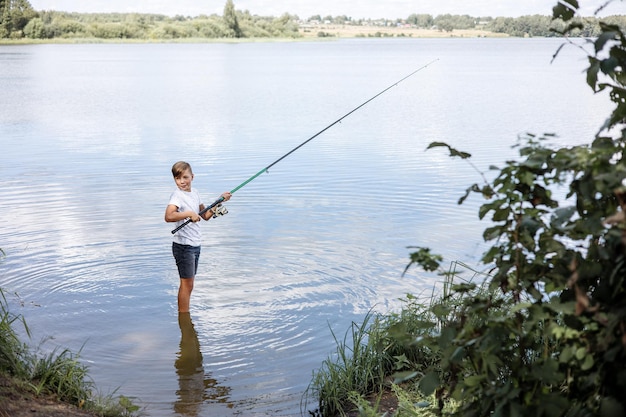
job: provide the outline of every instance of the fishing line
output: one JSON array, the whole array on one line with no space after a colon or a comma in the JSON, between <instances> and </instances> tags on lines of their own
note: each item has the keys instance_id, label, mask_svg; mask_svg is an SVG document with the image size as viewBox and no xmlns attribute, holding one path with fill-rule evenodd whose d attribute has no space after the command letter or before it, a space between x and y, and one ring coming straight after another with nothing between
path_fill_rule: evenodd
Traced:
<instances>
[{"instance_id":1,"label":"fishing line","mask_svg":"<svg viewBox=\"0 0 626 417\"><path fill-rule=\"evenodd\" d=\"M367 100L344 115L318 132L276 160L256 173L229 192L233 194L258 177L265 172L269 173L269 169L311 141L347 117L400 83L439 60L436 59L419 68L397 81ZM201 215L205 213L224 201L224 197L220 197L210 205L197 214ZM191 219L187 219L186 221L170 232L174 234L191 222Z\"/></svg>"}]
</instances>

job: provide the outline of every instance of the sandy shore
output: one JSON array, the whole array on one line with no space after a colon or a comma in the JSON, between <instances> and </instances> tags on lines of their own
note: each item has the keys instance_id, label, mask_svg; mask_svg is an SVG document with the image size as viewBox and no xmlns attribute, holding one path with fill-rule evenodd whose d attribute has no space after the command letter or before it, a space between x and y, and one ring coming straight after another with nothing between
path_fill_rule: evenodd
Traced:
<instances>
[{"instance_id":1,"label":"sandy shore","mask_svg":"<svg viewBox=\"0 0 626 417\"><path fill-rule=\"evenodd\" d=\"M356 25L339 25L319 24L317 25L304 25L300 28L300 32L303 36L308 38L315 37L329 37L344 38L367 37L392 37L427 38L456 38L497 37L507 37L509 35L476 29L468 30L454 30L449 32L431 29L421 29L409 27L358 26Z\"/></svg>"}]
</instances>

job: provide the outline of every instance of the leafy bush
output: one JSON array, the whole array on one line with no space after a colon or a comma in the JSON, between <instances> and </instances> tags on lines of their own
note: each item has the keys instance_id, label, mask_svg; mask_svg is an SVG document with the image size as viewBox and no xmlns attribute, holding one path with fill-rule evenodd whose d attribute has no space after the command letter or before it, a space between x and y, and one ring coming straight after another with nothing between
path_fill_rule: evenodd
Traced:
<instances>
[{"instance_id":1,"label":"leafy bush","mask_svg":"<svg viewBox=\"0 0 626 417\"><path fill-rule=\"evenodd\" d=\"M596 91L608 90L615 109L590 145L554 149L547 143L549 137L526 136L518 144L520 160L508 161L493 181L472 185L459 203L475 192L488 200L479 210L479 217L492 222L482 235L487 242L494 242L481 260L492 267L488 292L478 292L470 285L453 286L453 294L462 294L465 301L452 317L448 309L434 306L438 318L448 320L440 333L427 342L440 346L442 360L422 378L425 394L436 393L441 402L452 397L460 406L450 415L467 416L621 416L626 414L626 300L626 187L622 186L626 173L624 150L626 143L626 36L618 26L601 23L602 34L591 42L594 51L588 58L587 83ZM579 3L569 0L554 7L554 17L564 20L564 35L582 27L574 18ZM433 143L430 148L447 147L452 156L470 157L445 144ZM553 196L560 189L567 190L564 202Z\"/></svg>"}]
</instances>

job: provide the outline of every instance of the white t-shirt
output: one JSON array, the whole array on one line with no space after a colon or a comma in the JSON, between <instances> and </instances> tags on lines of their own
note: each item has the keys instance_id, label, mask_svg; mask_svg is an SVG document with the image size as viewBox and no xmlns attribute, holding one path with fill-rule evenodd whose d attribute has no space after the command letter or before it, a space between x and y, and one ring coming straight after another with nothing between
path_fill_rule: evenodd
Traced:
<instances>
[{"instance_id":1,"label":"white t-shirt","mask_svg":"<svg viewBox=\"0 0 626 417\"><path fill-rule=\"evenodd\" d=\"M178 208L177 212L192 211L198 214L199 208L203 203L198 192L192 188L190 192L188 192L177 189L171 194L168 205L174 205ZM201 231L200 222L191 222L178 231L173 236L173 241L180 244L195 246L200 246L202 236ZM179 221L175 224L178 226L185 222L187 219Z\"/></svg>"}]
</instances>

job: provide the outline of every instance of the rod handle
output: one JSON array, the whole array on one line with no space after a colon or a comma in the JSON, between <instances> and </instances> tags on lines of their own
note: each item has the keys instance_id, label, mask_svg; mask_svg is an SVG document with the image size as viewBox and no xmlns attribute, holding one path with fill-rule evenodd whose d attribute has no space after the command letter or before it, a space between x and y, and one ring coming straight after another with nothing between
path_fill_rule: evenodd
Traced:
<instances>
[{"instance_id":1,"label":"rod handle","mask_svg":"<svg viewBox=\"0 0 626 417\"><path fill-rule=\"evenodd\" d=\"M217 200L213 202L210 206L206 207L197 214L201 215L205 213L225 200L224 199L221 195ZM190 220L192 219L187 219L187 220L177 227L170 232L174 234L183 228L192 221Z\"/></svg>"}]
</instances>

